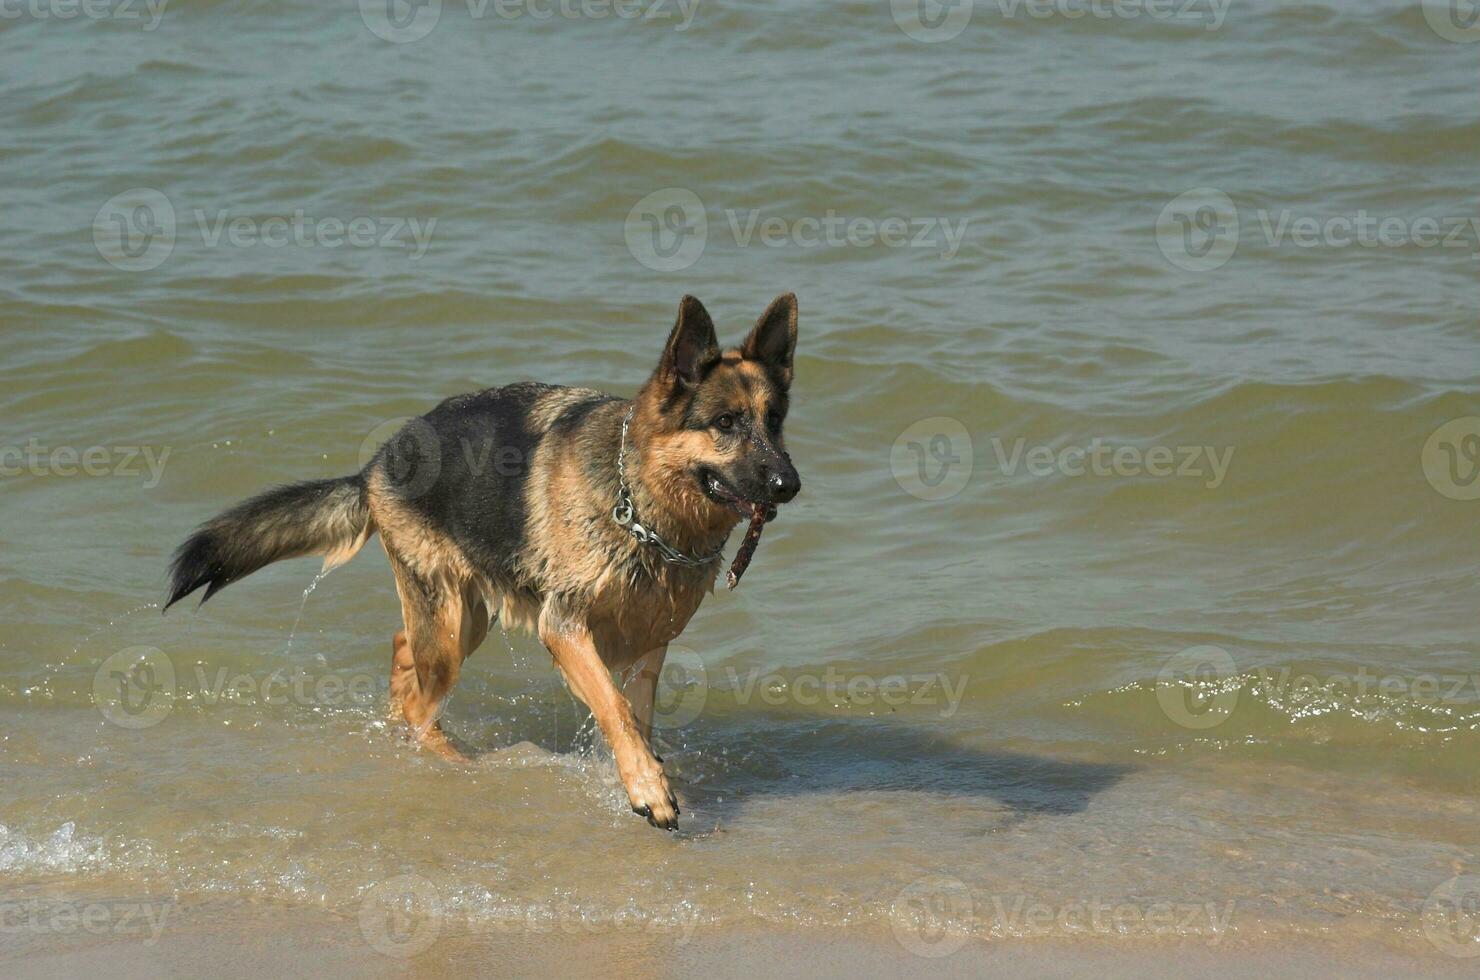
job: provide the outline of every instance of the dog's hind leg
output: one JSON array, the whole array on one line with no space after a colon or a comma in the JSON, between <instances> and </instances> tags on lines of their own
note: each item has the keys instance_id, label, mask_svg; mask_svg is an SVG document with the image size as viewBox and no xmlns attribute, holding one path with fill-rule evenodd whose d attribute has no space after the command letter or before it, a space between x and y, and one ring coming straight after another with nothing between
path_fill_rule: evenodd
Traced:
<instances>
[{"instance_id":1,"label":"dog's hind leg","mask_svg":"<svg viewBox=\"0 0 1480 980\"><path fill-rule=\"evenodd\" d=\"M406 631L402 629L393 636L393 647L390 686L390 716L393 721L404 718L404 701L408 691L419 691L419 683L415 668L415 661ZM470 584L464 589L463 612L460 617L459 644L461 655L464 660L478 647L486 636L490 625L490 615L484 596Z\"/></svg>"},{"instance_id":2,"label":"dog's hind leg","mask_svg":"<svg viewBox=\"0 0 1480 980\"><path fill-rule=\"evenodd\" d=\"M449 586L427 580L393 557L391 562L401 599L405 629L397 633L393 645L391 698L422 745L451 761L467 761L465 756L452 745L437 719L442 703L458 679L462 662L486 636L489 614L480 594L467 585Z\"/></svg>"}]
</instances>

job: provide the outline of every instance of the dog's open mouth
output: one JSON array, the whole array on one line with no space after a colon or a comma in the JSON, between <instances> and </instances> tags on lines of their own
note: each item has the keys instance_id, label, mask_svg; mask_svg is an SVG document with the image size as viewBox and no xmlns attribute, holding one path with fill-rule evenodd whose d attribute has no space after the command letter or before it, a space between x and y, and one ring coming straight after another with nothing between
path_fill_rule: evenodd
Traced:
<instances>
[{"instance_id":1,"label":"dog's open mouth","mask_svg":"<svg viewBox=\"0 0 1480 980\"><path fill-rule=\"evenodd\" d=\"M777 511L775 504L749 500L734 490L712 471L706 471L701 474L701 484L706 495L712 500L730 506L743 520L754 520L758 513L762 515L765 522L775 518Z\"/></svg>"},{"instance_id":2,"label":"dog's open mouth","mask_svg":"<svg viewBox=\"0 0 1480 980\"><path fill-rule=\"evenodd\" d=\"M766 522L774 518L777 512L774 504L748 500L733 490L713 472L704 472L700 479L705 493L711 499L729 506L748 522L746 533L727 573L727 584L729 589L734 589L751 561Z\"/></svg>"}]
</instances>

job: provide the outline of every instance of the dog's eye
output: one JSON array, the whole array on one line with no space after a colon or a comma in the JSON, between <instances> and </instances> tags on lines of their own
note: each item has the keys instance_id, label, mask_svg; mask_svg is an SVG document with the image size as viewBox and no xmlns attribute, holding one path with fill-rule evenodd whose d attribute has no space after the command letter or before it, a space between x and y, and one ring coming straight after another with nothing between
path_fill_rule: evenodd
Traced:
<instances>
[{"instance_id":1,"label":"dog's eye","mask_svg":"<svg viewBox=\"0 0 1480 980\"><path fill-rule=\"evenodd\" d=\"M767 415L767 424L769 429L773 432L779 432L782 423L782 419L780 413L774 410L770 410Z\"/></svg>"},{"instance_id":2,"label":"dog's eye","mask_svg":"<svg viewBox=\"0 0 1480 980\"><path fill-rule=\"evenodd\" d=\"M721 431L729 431L733 428L735 420L733 414L729 413L724 413L715 418L713 425Z\"/></svg>"}]
</instances>

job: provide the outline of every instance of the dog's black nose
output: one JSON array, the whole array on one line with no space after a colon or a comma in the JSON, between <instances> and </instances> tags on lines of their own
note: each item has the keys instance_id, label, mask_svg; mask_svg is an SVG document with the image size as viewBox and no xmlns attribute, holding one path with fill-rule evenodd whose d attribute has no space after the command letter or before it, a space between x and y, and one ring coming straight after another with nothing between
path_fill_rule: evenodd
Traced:
<instances>
[{"instance_id":1,"label":"dog's black nose","mask_svg":"<svg viewBox=\"0 0 1480 980\"><path fill-rule=\"evenodd\" d=\"M793 499L799 491L801 486L799 476L794 469L788 467L786 471L773 473L768 477L767 484L773 500L778 503L784 503Z\"/></svg>"}]
</instances>

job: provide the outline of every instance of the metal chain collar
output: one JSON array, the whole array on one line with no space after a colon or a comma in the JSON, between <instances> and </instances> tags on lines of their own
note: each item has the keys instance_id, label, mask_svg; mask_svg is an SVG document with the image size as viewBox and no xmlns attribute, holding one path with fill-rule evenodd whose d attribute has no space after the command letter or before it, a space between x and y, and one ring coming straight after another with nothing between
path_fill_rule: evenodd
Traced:
<instances>
[{"instance_id":1,"label":"metal chain collar","mask_svg":"<svg viewBox=\"0 0 1480 980\"><path fill-rule=\"evenodd\" d=\"M624 462L629 427L635 408L635 403L624 416L621 429L621 440L617 462L617 469L619 477L618 501L612 512L613 520L639 542L653 547L666 563L695 567L706 565L722 557L723 545L706 556L692 556L675 548L662 539L656 531L641 524L638 520L630 489L627 483Z\"/></svg>"}]
</instances>

